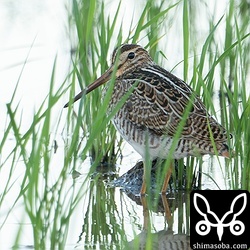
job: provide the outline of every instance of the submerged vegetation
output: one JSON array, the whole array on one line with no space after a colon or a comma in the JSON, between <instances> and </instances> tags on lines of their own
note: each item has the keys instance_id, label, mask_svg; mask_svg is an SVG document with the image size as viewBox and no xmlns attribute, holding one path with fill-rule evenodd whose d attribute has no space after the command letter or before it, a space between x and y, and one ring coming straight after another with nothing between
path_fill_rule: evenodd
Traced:
<instances>
[{"instance_id":1,"label":"submerged vegetation","mask_svg":"<svg viewBox=\"0 0 250 250\"><path fill-rule=\"evenodd\" d=\"M84 225L78 243L89 249L96 247L102 249L122 249L127 243L126 228L122 212L124 208L117 208L114 188L107 188L103 182L96 182L104 176L95 172L96 167L107 162L112 165L121 160L123 142L110 122L112 114L107 117L106 112L114 81L110 83L106 95L102 98L103 88L99 88L89 95L83 97L79 104L69 105L68 109L57 108L61 100L72 100L76 93L102 74L110 66L109 55L118 44L125 43L139 43L148 50L155 62L170 70L188 83L202 99L209 111L234 137L229 143L232 150L232 160L216 159L225 173L225 180L228 189L243 189L250 190L250 129L248 128L250 120L250 50L249 15L250 7L248 1L240 1L232 0L225 4L225 10L222 16L217 16L216 5L219 1L214 1L214 12L202 1L155 1L149 0L142 3L130 3L129 7L122 1L115 4L108 1L97 1L73 0L68 7L68 33L72 44L71 57L72 66L67 78L56 90L54 86L56 59L52 70L49 93L35 113L28 127L23 133L22 120L26 118L19 115L19 104L15 104L17 85L11 100L6 106L7 113L5 130L1 131L0 150L0 172L8 177L1 181L0 206L1 208L9 195L13 196L12 191L17 188L11 207L1 222L0 229L4 229L6 221L16 206L23 204L24 218L20 220L20 226L15 235L13 245L15 250L20 245L24 223L28 221L32 226L34 249L63 249L68 239L71 219L79 204L84 202ZM182 166L187 164L187 188L191 187L193 172L201 168L203 159L189 158L179 163L182 177ZM81 170L80 164L91 155L91 166L82 172L88 172L80 182L70 178L70 173ZM129 234L134 234L138 225L134 225ZM6 150L10 138L14 138L10 147ZM63 141L63 146L57 148L57 141ZM131 217L136 216L136 211L130 211ZM178 230L184 222L179 222ZM58 117L58 109L62 111ZM120 203L127 203L123 199ZM130 15L126 15L129 10Z\"/></svg>"}]
</instances>

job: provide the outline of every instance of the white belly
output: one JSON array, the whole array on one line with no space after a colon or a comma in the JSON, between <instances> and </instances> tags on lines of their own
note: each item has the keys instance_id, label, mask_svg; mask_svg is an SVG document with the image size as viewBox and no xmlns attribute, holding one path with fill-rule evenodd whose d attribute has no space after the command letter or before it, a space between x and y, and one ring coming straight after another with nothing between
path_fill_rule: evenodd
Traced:
<instances>
[{"instance_id":1,"label":"white belly","mask_svg":"<svg viewBox=\"0 0 250 250\"><path fill-rule=\"evenodd\" d=\"M137 127L132 123L128 122L126 123L119 120L113 119L113 123L117 130L126 141L144 158L148 153L151 160L156 158L167 159L169 156L169 152L171 148L173 140L173 137L160 136L150 133L150 131L144 130ZM179 150L175 150L171 158L178 159L186 157L189 154L184 153Z\"/></svg>"}]
</instances>

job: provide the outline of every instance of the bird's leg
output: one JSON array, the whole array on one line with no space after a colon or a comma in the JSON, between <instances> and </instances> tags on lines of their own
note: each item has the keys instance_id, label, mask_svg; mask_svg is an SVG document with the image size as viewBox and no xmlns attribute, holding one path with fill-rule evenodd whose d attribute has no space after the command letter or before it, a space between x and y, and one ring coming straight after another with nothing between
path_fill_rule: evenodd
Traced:
<instances>
[{"instance_id":1,"label":"bird's leg","mask_svg":"<svg viewBox=\"0 0 250 250\"><path fill-rule=\"evenodd\" d=\"M144 196L146 192L146 175L145 164L143 161L143 180L140 192L141 197L142 196Z\"/></svg>"},{"instance_id":2,"label":"bird's leg","mask_svg":"<svg viewBox=\"0 0 250 250\"><path fill-rule=\"evenodd\" d=\"M146 194L147 189L147 183L149 186L151 185L146 182L149 182L150 183L151 169L152 165L151 167L152 162L150 162L146 167L146 164L144 160L143 162L143 181L142 186L140 191L140 195L143 196Z\"/></svg>"},{"instance_id":3,"label":"bird's leg","mask_svg":"<svg viewBox=\"0 0 250 250\"><path fill-rule=\"evenodd\" d=\"M142 186L140 192L140 197L143 209L143 229L146 230L148 229L149 221L149 212L147 204L147 201L145 196L146 192L146 180L147 182L146 173L146 169L145 162L143 162L143 179Z\"/></svg>"},{"instance_id":4,"label":"bird's leg","mask_svg":"<svg viewBox=\"0 0 250 250\"><path fill-rule=\"evenodd\" d=\"M146 190L146 184L144 179L142 185L140 192L140 195L143 196L145 196Z\"/></svg>"},{"instance_id":5,"label":"bird's leg","mask_svg":"<svg viewBox=\"0 0 250 250\"><path fill-rule=\"evenodd\" d=\"M164 182L162 188L161 193L165 195L167 190L168 185L170 177L171 177L173 165L172 164L172 160L169 167L169 168L165 176Z\"/></svg>"},{"instance_id":6,"label":"bird's leg","mask_svg":"<svg viewBox=\"0 0 250 250\"><path fill-rule=\"evenodd\" d=\"M170 210L167 198L165 194L162 194L161 196L163 204L165 215L166 220L170 229L171 225L172 227L173 219L171 214L171 210Z\"/></svg>"},{"instance_id":7,"label":"bird's leg","mask_svg":"<svg viewBox=\"0 0 250 250\"><path fill-rule=\"evenodd\" d=\"M147 200L146 201L147 197L143 196L141 196L141 201L143 209L143 230L145 230L149 229L150 222L149 209L148 211Z\"/></svg>"}]
</instances>

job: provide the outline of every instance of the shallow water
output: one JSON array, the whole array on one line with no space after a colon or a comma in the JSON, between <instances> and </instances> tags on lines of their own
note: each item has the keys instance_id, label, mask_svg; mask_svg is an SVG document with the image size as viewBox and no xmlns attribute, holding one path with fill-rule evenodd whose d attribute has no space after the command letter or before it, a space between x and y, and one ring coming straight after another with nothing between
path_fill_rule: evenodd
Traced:
<instances>
[{"instance_id":1,"label":"shallow water","mask_svg":"<svg viewBox=\"0 0 250 250\"><path fill-rule=\"evenodd\" d=\"M88 158L83 164L79 158L78 172L82 175L74 180L69 172L66 185L70 188L74 182L77 190L86 190L71 216L65 249L117 249L129 246L132 250L131 243L137 241L143 244L147 238L145 229L153 233L153 238L159 244L165 244L169 240L176 240L179 236L183 241L188 240L183 234L189 234L188 194L180 192L168 200L169 206L173 214L172 221L165 217L166 203L156 196L160 203L154 207L150 207L151 202L147 202L148 197L143 201L136 197L130 197L118 187L114 188L110 185L110 181L126 172L136 164L140 157L130 146L126 144L123 151L123 162L118 163L113 173L104 174L99 173L94 177L87 177L91 162ZM0 53L0 82L1 86L0 97L0 111L3 117L0 126L0 133L2 137L6 128L5 119L6 105L10 100L18 82L18 87L14 103L19 105L19 115L22 119L22 131L26 130L35 109L41 104L48 92L51 73L54 61L57 55L56 79L55 84L59 86L67 74L70 63L70 51L69 42L65 30L66 18L64 4L60 1L0 1L1 24L0 29L1 36ZM33 227L24 209L24 204L19 200L15 205L15 200L18 193L25 169L22 160L16 159L14 174L11 179L12 183L11 188L6 196L0 210L0 249L10 249L21 226L21 236L19 249L32 249L34 244L33 239ZM221 189L225 188L224 177L225 170L220 168L216 160L212 164L210 157L204 157L203 172L211 174ZM51 180L56 179L59 171L64 152L64 142L60 135L54 135L58 143L58 150L53 156L54 167L51 171ZM0 171L1 184L0 195L3 191L9 174L9 167L12 159L8 159ZM15 143L15 138L13 133L7 140L0 161L5 158ZM203 176L202 183L207 183L201 188L217 188L211 178ZM56 106L55 114L60 114L67 97ZM22 68L26 59L27 59L23 72ZM144 203L149 203L148 210ZM67 189L64 197L68 197Z\"/></svg>"},{"instance_id":2,"label":"shallow water","mask_svg":"<svg viewBox=\"0 0 250 250\"><path fill-rule=\"evenodd\" d=\"M149 228L147 232L158 242L158 236L164 241L170 240L173 235L180 235L174 237L183 237L189 234L189 193L183 192L171 193L167 194L169 207L173 217L172 220L166 217L166 208L160 194L155 197L148 196L142 201L139 196L132 195L123 191L118 187L114 187L110 184L121 172L125 172L131 168L137 160L138 155L132 152L130 146L125 147L124 152L128 154L116 170L98 172L89 178L88 174L90 162L86 161L82 164L79 160L79 169L80 176L74 180L69 172L65 192L65 201L69 195L70 189L75 182L75 191L81 190L85 190L83 195L79 203L71 215L66 246L69 249L121 249L125 249L132 244L139 241L143 244L146 240L146 233L145 229ZM20 242L20 249L28 249L32 248L33 242L32 227L21 200L12 208L20 186L20 182L24 171L22 161L17 164L20 171L15 171L17 180L6 197L1 209L0 218L1 225L4 222L0 235L0 241L1 249L9 249L12 245L17 231L22 224L22 236ZM59 147L57 152L54 157L55 167L50 174L52 179L57 178L58 170L58 159L60 159L60 150L63 154L63 147ZM216 188L210 178L205 177L203 188ZM143 202L148 203L148 208L142 205ZM7 211L11 212L5 222ZM1 172L1 178L4 178L2 174ZM223 188L223 182L220 187Z\"/></svg>"}]
</instances>

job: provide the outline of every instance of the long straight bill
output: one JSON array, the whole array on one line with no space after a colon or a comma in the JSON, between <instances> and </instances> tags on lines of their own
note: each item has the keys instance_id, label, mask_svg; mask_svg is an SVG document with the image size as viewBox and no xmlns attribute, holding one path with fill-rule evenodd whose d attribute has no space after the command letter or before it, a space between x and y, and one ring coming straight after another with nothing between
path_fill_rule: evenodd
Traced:
<instances>
[{"instance_id":1,"label":"long straight bill","mask_svg":"<svg viewBox=\"0 0 250 250\"><path fill-rule=\"evenodd\" d=\"M88 86L87 87L87 88L83 90L78 94L74 97L73 102L73 103L80 99L84 94L88 94L89 93L101 85L105 83L111 79L111 77L113 70L113 66L111 66L107 71L92 83ZM70 102L69 102L64 105L64 108L68 107Z\"/></svg>"}]
</instances>

